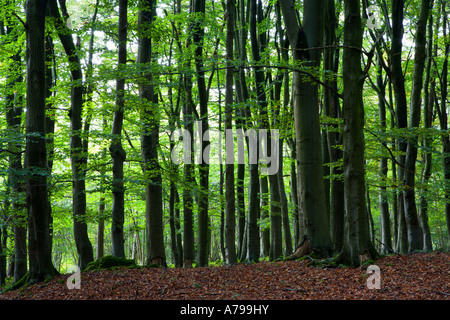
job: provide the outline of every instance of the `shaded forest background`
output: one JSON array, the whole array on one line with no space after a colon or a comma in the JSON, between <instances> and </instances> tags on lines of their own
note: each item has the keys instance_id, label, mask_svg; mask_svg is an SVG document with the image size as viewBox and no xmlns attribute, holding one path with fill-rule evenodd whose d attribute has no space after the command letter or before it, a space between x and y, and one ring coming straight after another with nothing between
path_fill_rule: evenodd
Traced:
<instances>
[{"instance_id":1,"label":"shaded forest background","mask_svg":"<svg viewBox=\"0 0 450 320\"><path fill-rule=\"evenodd\" d=\"M30 271L30 282L38 282L78 265L83 270L89 262L105 255L132 258L139 264L156 264L180 267L205 266L220 262L255 261L314 253L320 257L334 257L338 262L354 266L383 254L449 249L450 215L450 146L447 98L449 39L448 3L440 0L404 1L305 0L135 1L2 0L0 11L0 127L0 278L3 285L8 274L17 281ZM276 174L260 174L265 163L253 164L246 153L245 164L174 163L171 154L185 142L172 135L179 128L203 133L208 129L279 130L279 166ZM192 159L201 150L216 153L215 144L191 141ZM249 143L250 137L234 137L235 156L239 140Z\"/></svg>"}]
</instances>

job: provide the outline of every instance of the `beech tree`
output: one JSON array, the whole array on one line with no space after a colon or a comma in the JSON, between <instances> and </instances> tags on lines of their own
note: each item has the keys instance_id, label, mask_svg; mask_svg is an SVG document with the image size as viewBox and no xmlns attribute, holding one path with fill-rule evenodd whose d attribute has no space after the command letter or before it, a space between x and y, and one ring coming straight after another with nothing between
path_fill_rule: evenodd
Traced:
<instances>
[{"instance_id":1,"label":"beech tree","mask_svg":"<svg viewBox=\"0 0 450 320\"><path fill-rule=\"evenodd\" d=\"M27 202L29 213L28 249L29 255L29 283L41 282L54 276L55 272L52 261L52 252L50 234L50 220L51 208L48 196L47 173L47 154L45 134L45 91L45 15L47 4L47 0L28 0L26 4L26 24L27 84L26 143L25 162L24 167L28 171L26 179L27 197Z\"/></svg>"},{"instance_id":2,"label":"beech tree","mask_svg":"<svg viewBox=\"0 0 450 320\"><path fill-rule=\"evenodd\" d=\"M118 76L116 83L116 100L112 128L112 137L109 149L113 160L113 176L112 189L113 195L112 218L111 232L112 238L112 252L114 256L121 257L125 257L124 248L124 234L123 230L124 218L124 193L125 193L123 168L126 157L126 153L122 146L122 132L125 104L125 78ZM128 5L128 0L120 0L119 5L118 38L118 73L123 73L126 66L127 56L127 27L128 21L127 17L128 11L127 9Z\"/></svg>"},{"instance_id":3,"label":"beech tree","mask_svg":"<svg viewBox=\"0 0 450 320\"><path fill-rule=\"evenodd\" d=\"M297 146L296 150L298 165L298 181L299 205L304 215L305 221L305 235L311 248L321 256L330 256L332 249L324 190L321 140L319 118L319 107L318 84L303 73L295 70L293 74L292 85L293 105ZM293 1L284 0L280 2L290 46L293 50L293 57L295 65L307 65L314 69L320 65L324 25L325 1L313 1L305 0L303 6L303 25L299 25Z\"/></svg>"},{"instance_id":4,"label":"beech tree","mask_svg":"<svg viewBox=\"0 0 450 320\"><path fill-rule=\"evenodd\" d=\"M148 181L146 184L146 212L147 240L147 264L154 263L161 265L166 265L166 258L164 248L163 237L162 186L161 169L158 160L159 126L158 98L153 85L154 78L150 67L150 71L145 75L143 80L140 84L140 98L142 102L141 116L144 124L143 134L141 138L141 151L144 163L144 173ZM155 12L156 8L155 1L142 1L139 16L140 31L138 61L144 68L148 70L145 66L151 66L154 61L152 47L151 29L155 16Z\"/></svg>"},{"instance_id":5,"label":"beech tree","mask_svg":"<svg viewBox=\"0 0 450 320\"><path fill-rule=\"evenodd\" d=\"M345 17L344 30L343 77L344 86L343 99L344 127L343 132L343 158L345 211L344 240L342 249L337 261L353 266L360 266L360 256L368 253L370 257L376 258L377 253L370 238L368 217L366 211L364 160L364 124L363 85L365 76L361 67L362 29L360 0L345 0L344 5Z\"/></svg>"},{"instance_id":6,"label":"beech tree","mask_svg":"<svg viewBox=\"0 0 450 320\"><path fill-rule=\"evenodd\" d=\"M67 26L63 21L57 5L56 0L50 0L48 3L48 9L55 22L55 26L71 67L70 71L72 76L71 93L71 105L69 113L72 134L70 140L73 183L72 194L73 192L73 229L79 257L79 265L81 269L85 268L89 262L93 261L93 249L87 233L87 225L84 219L86 212L86 199L85 186L87 157L86 152L83 148L82 135L83 127L82 123L83 111L83 92L84 94L83 78L80 59L77 53L74 41L70 31ZM65 1L61 1L62 10L63 14L68 15L65 5Z\"/></svg>"}]
</instances>

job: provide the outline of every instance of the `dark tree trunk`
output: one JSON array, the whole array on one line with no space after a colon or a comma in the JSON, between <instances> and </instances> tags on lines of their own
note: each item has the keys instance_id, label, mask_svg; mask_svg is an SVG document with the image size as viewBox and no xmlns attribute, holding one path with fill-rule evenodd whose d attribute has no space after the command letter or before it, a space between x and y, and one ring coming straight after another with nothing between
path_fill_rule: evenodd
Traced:
<instances>
[{"instance_id":1,"label":"dark tree trunk","mask_svg":"<svg viewBox=\"0 0 450 320\"><path fill-rule=\"evenodd\" d=\"M292 82L293 88L293 105L297 147L299 206L305 217L305 232L313 251L324 257L331 255L332 247L324 188L321 139L320 131L319 114L318 85L312 82L311 78L305 78L299 71L295 71ZM303 27L300 28L293 2L289 0L280 1L285 22L286 30L291 46L294 50L294 60L316 69L320 65L321 53L320 49L308 50L312 48L319 48L323 46L323 34L325 1L304 1L304 16Z\"/></svg>"},{"instance_id":2,"label":"dark tree trunk","mask_svg":"<svg viewBox=\"0 0 450 320\"><path fill-rule=\"evenodd\" d=\"M225 197L226 201L225 210L225 238L226 260L227 264L233 264L237 262L235 236L236 225L235 216L236 216L235 199L234 168L234 150L227 150L225 170ZM232 128L233 106L234 101L233 86L233 71L231 67L231 63L233 59L233 41L235 29L235 0L227 0L226 7L227 12L226 51L227 64L226 77L225 111L225 128L229 133L226 133L226 140ZM232 136L232 132L229 146L233 146Z\"/></svg>"},{"instance_id":3,"label":"dark tree trunk","mask_svg":"<svg viewBox=\"0 0 450 320\"><path fill-rule=\"evenodd\" d=\"M404 3L404 0L392 0L392 31L391 60L392 67L391 74L395 100L396 110L396 119L397 128L402 129L407 128L407 104L402 65L402 58L401 56L402 50ZM403 195L401 191L398 195L398 208L397 213L398 232L397 249L396 251L401 253L407 251L406 225L405 223ZM398 141L398 151L401 152L397 160L399 164L398 173L399 179L403 179L404 173L405 156L407 145L406 141L400 138Z\"/></svg>"},{"instance_id":4,"label":"dark tree trunk","mask_svg":"<svg viewBox=\"0 0 450 320\"><path fill-rule=\"evenodd\" d=\"M423 247L423 234L419 222L415 197L415 178L417 154L417 147L418 141L417 136L413 136L408 140L407 145L403 183L403 191L405 215L406 219L408 235L408 251L421 250ZM422 0L419 18L417 25L415 40L415 53L411 100L410 105L410 121L409 128L413 130L418 128L420 124L421 104L422 103L421 94L423 86L423 74L426 57L425 44L426 46L426 30L429 8L430 4L430 0Z\"/></svg>"},{"instance_id":5,"label":"dark tree trunk","mask_svg":"<svg viewBox=\"0 0 450 320\"><path fill-rule=\"evenodd\" d=\"M387 157L381 157L379 165L379 174L382 182L379 191L379 200L381 228L382 253L388 253L392 250L391 231L390 227L389 206L386 182L388 171L388 161ZM377 83L379 100L378 107L379 105L379 118L381 130L386 131L386 107L384 97L385 99L385 86L382 75L381 62L378 67ZM384 149L384 145L379 147Z\"/></svg>"},{"instance_id":6,"label":"dark tree trunk","mask_svg":"<svg viewBox=\"0 0 450 320\"><path fill-rule=\"evenodd\" d=\"M450 248L450 135L447 133L442 135L441 139L442 147L442 152L444 153L443 160L444 186L445 208L446 220L448 236L448 248ZM441 98L440 107L437 106L440 124L440 129L445 133L448 129L448 114L446 109L448 90L446 80L441 80ZM450 44L447 43L445 47L445 57L442 68L441 79L447 79L448 75L448 57L450 53ZM448 36L447 32L449 27L448 24L448 17L445 8L446 4L442 2L443 20L443 35L444 39Z\"/></svg>"},{"instance_id":7,"label":"dark tree trunk","mask_svg":"<svg viewBox=\"0 0 450 320\"><path fill-rule=\"evenodd\" d=\"M199 131L200 135L201 152L203 160L199 165L199 174L200 190L198 206L198 257L197 262L199 266L207 266L208 262L208 245L210 241L208 238L209 231L208 230L209 223L208 210L209 176L209 164L204 161L206 156L204 152L205 148L209 145L209 138L205 142L201 137L205 138L205 132L209 129L208 120L208 97L205 79L205 74L203 66L204 24L205 4L205 0L194 0L194 8L193 12L201 15L194 21L193 32L193 40L195 47L195 63L197 74L197 83L200 111L201 130Z\"/></svg>"},{"instance_id":8,"label":"dark tree trunk","mask_svg":"<svg viewBox=\"0 0 450 320\"><path fill-rule=\"evenodd\" d=\"M51 258L51 245L49 220L51 207L48 197L47 174L47 159L45 119L45 74L46 70L45 63L45 15L47 4L47 0L27 0L26 5L26 21L27 25L26 34L27 80L26 146L25 159L25 169L29 172L26 179L27 191L27 203L29 214L29 225L30 229L29 236L30 283L40 282L53 277L55 273Z\"/></svg>"},{"instance_id":9,"label":"dark tree trunk","mask_svg":"<svg viewBox=\"0 0 450 320\"><path fill-rule=\"evenodd\" d=\"M269 256L271 260L281 257L282 253L282 237L281 230L282 224L280 202L280 195L277 174L270 174L268 177L270 184L270 193L271 207L270 211L271 229L271 244ZM260 50L265 45L258 35L257 24L262 21L262 8L260 8L261 3L257 4L257 0L252 0L250 3L250 34L252 58L257 64L260 63ZM267 130L270 132L270 124L268 120L267 107L267 103L265 89L264 71L262 67L256 66L254 72L257 102L260 113L260 129ZM271 149L271 137L268 133L265 147L267 154Z\"/></svg>"},{"instance_id":10,"label":"dark tree trunk","mask_svg":"<svg viewBox=\"0 0 450 320\"><path fill-rule=\"evenodd\" d=\"M93 249L87 233L87 225L84 219L86 212L86 200L85 185L87 158L86 154L87 150L83 150L83 145L81 135L82 130L83 98L83 87L82 83L83 79L80 60L70 31L62 20L59 11L56 0L49 0L48 4L50 14L54 19L55 26L58 31L58 35L66 53L69 62L72 66L71 73L73 83L71 89L71 108L69 114L72 134L70 140L73 185L72 189L73 195L73 222L74 236L79 257L78 263L81 269L85 268L89 262L93 261Z\"/></svg>"},{"instance_id":11,"label":"dark tree trunk","mask_svg":"<svg viewBox=\"0 0 450 320\"><path fill-rule=\"evenodd\" d=\"M22 163L21 144L13 142L8 142L8 149L13 152L9 157L9 165L8 184L10 185L12 194L14 195L11 201L14 223L14 282L18 281L27 273L27 247L26 240L27 236L26 209L21 198L24 193L24 181L20 173L23 169ZM7 77L6 86L7 90L6 97L6 118L8 129L15 134L20 134L21 118L23 111L22 105L24 97L18 93L16 86L23 82L23 78L21 74L21 61L20 50L11 56L11 63ZM11 36L15 41L22 31L17 27L12 27L9 23L6 28L6 34ZM2 262L4 259L4 271L1 276L6 276L6 252L2 257ZM3 34L3 26L0 32Z\"/></svg>"},{"instance_id":12,"label":"dark tree trunk","mask_svg":"<svg viewBox=\"0 0 450 320\"><path fill-rule=\"evenodd\" d=\"M361 66L362 28L360 10L360 0L345 0L344 4L345 12L344 35L343 72L344 91L343 95L344 115L343 149L345 213L344 238L343 246L337 260L341 263L352 266L360 266L360 256L367 251L371 258L375 258L377 254L371 240L369 229L369 222L366 205L364 158L364 108L362 96L364 79L364 75Z\"/></svg>"},{"instance_id":13,"label":"dark tree trunk","mask_svg":"<svg viewBox=\"0 0 450 320\"><path fill-rule=\"evenodd\" d=\"M344 187L342 179L340 177L343 173L341 167L334 165L330 169L331 180L330 183L330 202L329 206L330 224L330 230L334 251L338 252L342 247L343 240L344 212ZM327 10L325 23L328 25L325 29L325 46L327 47L324 51L324 69L329 70L337 75L339 64L339 50L333 46L337 43L336 32L336 14L335 5L333 0L327 0ZM331 117L337 119L341 118L341 113L339 99L336 92L338 92L337 83L337 79L327 77L323 81L333 90L324 87L324 106L323 111L325 116ZM330 163L336 164L342 160L342 150L338 146L342 144L342 134L338 132L336 124L330 124L331 129L326 131L329 159Z\"/></svg>"},{"instance_id":14,"label":"dark tree trunk","mask_svg":"<svg viewBox=\"0 0 450 320\"><path fill-rule=\"evenodd\" d=\"M153 263L161 265L166 265L166 258L164 245L163 230L162 187L162 181L161 170L158 160L159 126L159 116L157 105L158 101L153 82L153 76L150 72L145 77L140 84L140 98L142 102L141 117L144 124L144 132L141 138L141 151L144 164L144 171L145 175L148 180L146 187L146 210L147 232L147 264ZM139 18L140 33L139 35L138 64L149 64L153 63L152 40L148 35L156 14L156 4L155 0L142 0Z\"/></svg>"},{"instance_id":15,"label":"dark tree trunk","mask_svg":"<svg viewBox=\"0 0 450 320\"><path fill-rule=\"evenodd\" d=\"M124 222L125 200L124 171L124 163L126 159L126 153L122 146L121 139L124 114L125 98L125 79L118 76L116 83L116 98L114 114L111 133L112 137L111 143L109 148L113 161L113 175L112 190L113 196L112 215L111 228L112 250L112 255L118 257L125 257L124 242ZM118 69L121 74L126 65L127 45L127 12L128 0L119 0L119 7L118 36Z\"/></svg>"},{"instance_id":16,"label":"dark tree trunk","mask_svg":"<svg viewBox=\"0 0 450 320\"><path fill-rule=\"evenodd\" d=\"M423 139L424 152L423 150L424 167L422 171L421 181L424 186L423 190L420 191L419 217L423 234L423 249L426 251L432 251L432 247L431 234L428 222L428 206L427 193L429 186L429 181L431 177L432 169L432 152L430 152L432 145L432 140L428 135ZM432 118L434 106L434 93L435 83L434 79L431 79L431 71L433 48L433 17L432 12L429 13L427 42L427 58L424 85L424 101L423 116L424 126L426 129L430 129L432 124Z\"/></svg>"}]
</instances>

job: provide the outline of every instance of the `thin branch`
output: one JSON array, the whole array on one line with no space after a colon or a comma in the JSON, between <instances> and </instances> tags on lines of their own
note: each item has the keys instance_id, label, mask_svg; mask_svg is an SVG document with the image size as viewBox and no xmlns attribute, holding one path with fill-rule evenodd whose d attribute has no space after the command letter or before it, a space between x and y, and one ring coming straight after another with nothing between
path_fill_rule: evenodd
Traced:
<instances>
[{"instance_id":1,"label":"thin branch","mask_svg":"<svg viewBox=\"0 0 450 320\"><path fill-rule=\"evenodd\" d=\"M16 152L6 149L0 149L0 153L5 152L15 155L20 155L26 152L25 151L25 150L20 151Z\"/></svg>"},{"instance_id":2,"label":"thin branch","mask_svg":"<svg viewBox=\"0 0 450 320\"><path fill-rule=\"evenodd\" d=\"M369 129L365 128L363 129L371 134L381 142L381 143L389 152L393 161L398 165L403 168L406 169L405 166L398 162L395 157L392 151L383 140L379 137L373 132Z\"/></svg>"},{"instance_id":3,"label":"thin branch","mask_svg":"<svg viewBox=\"0 0 450 320\"><path fill-rule=\"evenodd\" d=\"M14 12L11 14L16 17L21 23L24 27L26 29L28 29L28 25L22 20L20 16L19 16Z\"/></svg>"}]
</instances>

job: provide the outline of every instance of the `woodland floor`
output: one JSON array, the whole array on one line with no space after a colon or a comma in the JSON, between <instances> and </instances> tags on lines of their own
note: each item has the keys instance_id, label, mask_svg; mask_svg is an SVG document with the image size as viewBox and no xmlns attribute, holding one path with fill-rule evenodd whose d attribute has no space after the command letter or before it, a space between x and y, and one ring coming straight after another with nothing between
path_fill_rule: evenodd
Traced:
<instances>
[{"instance_id":1,"label":"woodland floor","mask_svg":"<svg viewBox=\"0 0 450 320\"><path fill-rule=\"evenodd\" d=\"M387 256L374 263L380 267L381 289L367 289L368 276L367 267L353 268L322 268L307 266L307 261L262 262L254 264L239 264L232 266L224 266L186 269L182 268L122 268L111 270L90 271L81 273L81 288L69 290L66 285L66 280L71 275L59 275L48 283L35 285L0 294L0 300L161 300L336 300L450 300L450 253L434 252Z\"/></svg>"}]
</instances>

